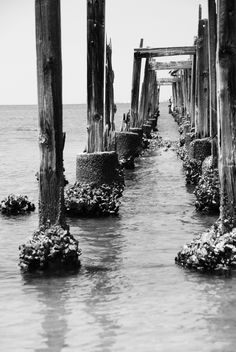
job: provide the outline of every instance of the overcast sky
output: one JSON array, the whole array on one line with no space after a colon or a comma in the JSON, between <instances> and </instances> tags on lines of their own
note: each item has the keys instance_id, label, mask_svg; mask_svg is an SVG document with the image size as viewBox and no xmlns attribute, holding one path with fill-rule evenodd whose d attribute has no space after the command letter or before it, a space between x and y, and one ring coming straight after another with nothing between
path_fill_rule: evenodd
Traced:
<instances>
[{"instance_id":1,"label":"overcast sky","mask_svg":"<svg viewBox=\"0 0 236 352\"><path fill-rule=\"evenodd\" d=\"M203 7L203 18L207 13L207 0L106 0L106 30L108 38L112 38L113 54L113 67L115 74L115 102L129 102L130 98L132 71L133 48L139 46L140 38L144 38L144 46L155 47L193 45L193 39L197 32L198 7L200 2ZM0 65L0 104L37 104L36 66L35 33L34 0L0 0L0 42L1 46ZM86 103L86 0L61 0L62 25L63 103Z\"/></svg>"}]
</instances>

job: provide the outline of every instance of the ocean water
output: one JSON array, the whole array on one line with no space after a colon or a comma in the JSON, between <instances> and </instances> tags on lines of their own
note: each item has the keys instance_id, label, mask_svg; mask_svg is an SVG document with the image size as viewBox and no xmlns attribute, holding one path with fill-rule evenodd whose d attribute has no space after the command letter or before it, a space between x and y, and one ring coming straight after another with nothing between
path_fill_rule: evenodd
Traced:
<instances>
[{"instance_id":1,"label":"ocean water","mask_svg":"<svg viewBox=\"0 0 236 352\"><path fill-rule=\"evenodd\" d=\"M216 218L198 215L193 207L194 195L186 188L181 163L173 150L160 149L136 160L136 170L126 172L126 186L118 217L102 219L68 219L72 233L79 239L83 254L81 258L82 267L78 274L59 276L22 275L18 266L18 247L38 226L38 213L17 217L0 217L0 350L10 352L40 351L59 352L81 351L86 352L154 352L209 352L214 351L235 352L236 304L236 279L203 275L185 270L175 265L174 258L180 247L197 233L204 231ZM0 111L0 155L1 159L0 186L0 199L11 193L26 193L37 205L38 193L35 175L39 164L38 150L37 111L36 106L1 106ZM77 154L83 151L86 140L86 105L69 105L64 107L64 130L67 134L64 156L66 178L73 184L75 177L75 159ZM177 128L165 105L161 105L161 115L157 124L163 139L178 140ZM126 104L118 104L117 129L119 129L122 116L130 107Z\"/></svg>"}]
</instances>

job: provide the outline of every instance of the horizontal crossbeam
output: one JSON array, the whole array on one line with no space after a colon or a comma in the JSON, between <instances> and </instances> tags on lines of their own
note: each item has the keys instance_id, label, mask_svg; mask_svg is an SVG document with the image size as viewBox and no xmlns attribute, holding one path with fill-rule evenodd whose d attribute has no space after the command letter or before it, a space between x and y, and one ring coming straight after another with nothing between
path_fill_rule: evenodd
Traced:
<instances>
[{"instance_id":1,"label":"horizontal crossbeam","mask_svg":"<svg viewBox=\"0 0 236 352\"><path fill-rule=\"evenodd\" d=\"M169 78L158 78L157 81L157 85L170 85L175 82L178 82L180 79L177 77L171 77Z\"/></svg>"},{"instance_id":2,"label":"horizontal crossbeam","mask_svg":"<svg viewBox=\"0 0 236 352\"><path fill-rule=\"evenodd\" d=\"M184 61L179 61L161 62L155 62L150 63L150 70L169 70L186 69L190 69L192 66L192 62L191 60L188 60Z\"/></svg>"},{"instance_id":3,"label":"horizontal crossbeam","mask_svg":"<svg viewBox=\"0 0 236 352\"><path fill-rule=\"evenodd\" d=\"M155 48L135 48L134 51L138 57L144 58L151 57L173 56L178 55L195 55L196 53L196 47L194 46L187 46L183 47L175 47Z\"/></svg>"}]
</instances>

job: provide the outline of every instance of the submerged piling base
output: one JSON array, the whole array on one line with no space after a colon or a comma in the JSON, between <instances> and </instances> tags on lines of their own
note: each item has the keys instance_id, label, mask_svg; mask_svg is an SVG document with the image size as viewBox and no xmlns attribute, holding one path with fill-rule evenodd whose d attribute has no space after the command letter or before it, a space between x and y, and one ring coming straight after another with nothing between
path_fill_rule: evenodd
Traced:
<instances>
[{"instance_id":1,"label":"submerged piling base","mask_svg":"<svg viewBox=\"0 0 236 352\"><path fill-rule=\"evenodd\" d=\"M202 161L207 157L211 155L211 142L209 138L205 138L201 139L196 139L191 142L189 148L189 155L190 159L196 159Z\"/></svg>"},{"instance_id":2,"label":"submerged piling base","mask_svg":"<svg viewBox=\"0 0 236 352\"><path fill-rule=\"evenodd\" d=\"M81 253L78 240L71 235L68 228L63 228L57 225L52 226L48 225L47 226L41 227L34 233L32 239L30 239L24 244L20 246L20 258L19 265L23 272L31 272L35 271L46 272L58 272L76 270L80 267L80 262L79 257Z\"/></svg>"},{"instance_id":3,"label":"submerged piling base","mask_svg":"<svg viewBox=\"0 0 236 352\"><path fill-rule=\"evenodd\" d=\"M120 204L119 199L122 195L124 187L124 177L118 160L118 156L116 152L110 152L86 153L77 155L76 168L76 183L65 190L65 208L67 216L82 217L102 217L111 215L115 215L118 213Z\"/></svg>"},{"instance_id":4,"label":"submerged piling base","mask_svg":"<svg viewBox=\"0 0 236 352\"><path fill-rule=\"evenodd\" d=\"M99 186L103 184L111 184L115 182L119 183L123 182L120 170L117 152L112 151L110 152L86 153L80 154L77 156L76 163L76 181L80 183L91 184Z\"/></svg>"},{"instance_id":5,"label":"submerged piling base","mask_svg":"<svg viewBox=\"0 0 236 352\"><path fill-rule=\"evenodd\" d=\"M143 129L143 133L147 139L151 139L151 131L152 129L151 124L143 124L142 129Z\"/></svg>"},{"instance_id":6,"label":"submerged piling base","mask_svg":"<svg viewBox=\"0 0 236 352\"><path fill-rule=\"evenodd\" d=\"M116 149L118 156L118 158L121 163L126 168L134 168L134 158L138 156L140 149L140 138L138 134L137 133L129 132L117 132L116 135Z\"/></svg>"},{"instance_id":7,"label":"submerged piling base","mask_svg":"<svg viewBox=\"0 0 236 352\"><path fill-rule=\"evenodd\" d=\"M183 248L178 253L175 259L176 264L178 264L186 268L202 272L224 275L228 275L234 271L235 273L236 265L236 228L232 229L232 231L223 234L221 228L221 222L217 221L209 230L196 237L189 243L183 246Z\"/></svg>"},{"instance_id":8,"label":"submerged piling base","mask_svg":"<svg viewBox=\"0 0 236 352\"><path fill-rule=\"evenodd\" d=\"M149 118L148 121L150 123L153 130L154 131L158 130L157 129L157 118Z\"/></svg>"}]
</instances>

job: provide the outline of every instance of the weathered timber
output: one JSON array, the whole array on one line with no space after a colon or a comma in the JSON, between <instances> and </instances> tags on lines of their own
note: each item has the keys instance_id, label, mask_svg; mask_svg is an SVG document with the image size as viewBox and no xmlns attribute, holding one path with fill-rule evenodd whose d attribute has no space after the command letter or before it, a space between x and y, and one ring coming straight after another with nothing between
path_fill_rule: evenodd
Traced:
<instances>
[{"instance_id":1,"label":"weathered timber","mask_svg":"<svg viewBox=\"0 0 236 352\"><path fill-rule=\"evenodd\" d=\"M112 66L112 46L111 39L109 43L110 44L106 44L106 80L105 103L105 121L104 144L104 150L114 150L115 136L115 124L114 120L116 109L116 107L114 101L114 72Z\"/></svg>"},{"instance_id":2,"label":"weathered timber","mask_svg":"<svg viewBox=\"0 0 236 352\"><path fill-rule=\"evenodd\" d=\"M198 18L199 22L202 18L202 7L200 4L199 6Z\"/></svg>"},{"instance_id":3,"label":"weathered timber","mask_svg":"<svg viewBox=\"0 0 236 352\"><path fill-rule=\"evenodd\" d=\"M182 81L183 99L184 111L184 115L189 116L189 71L188 69L184 69L183 71L182 69L181 81Z\"/></svg>"},{"instance_id":4,"label":"weathered timber","mask_svg":"<svg viewBox=\"0 0 236 352\"><path fill-rule=\"evenodd\" d=\"M201 138L208 137L210 133L209 114L209 71L208 48L208 22L205 18L199 21L198 55L198 74L197 78L198 92L198 123L196 127L196 132L198 137Z\"/></svg>"},{"instance_id":5,"label":"weathered timber","mask_svg":"<svg viewBox=\"0 0 236 352\"><path fill-rule=\"evenodd\" d=\"M148 110L150 115L153 116L157 110L157 89L158 85L157 84L157 80L155 71L152 71L150 77L149 85L148 98Z\"/></svg>"},{"instance_id":6,"label":"weathered timber","mask_svg":"<svg viewBox=\"0 0 236 352\"><path fill-rule=\"evenodd\" d=\"M192 60L191 77L191 99L190 97L191 103L191 124L192 128L195 127L195 97L196 89L195 91L196 85L196 55L194 55L193 57L192 55ZM195 39L195 43L196 45L196 41Z\"/></svg>"},{"instance_id":7,"label":"weathered timber","mask_svg":"<svg viewBox=\"0 0 236 352\"><path fill-rule=\"evenodd\" d=\"M173 82L172 85L172 93L173 105L173 109L175 112L177 105L177 99L176 86L176 82Z\"/></svg>"},{"instance_id":8,"label":"weathered timber","mask_svg":"<svg viewBox=\"0 0 236 352\"><path fill-rule=\"evenodd\" d=\"M178 61L162 62L158 62L154 61L151 65L150 63L150 69L153 70L169 70L184 69L191 68L192 64L192 61L190 60L186 60L184 61Z\"/></svg>"},{"instance_id":9,"label":"weathered timber","mask_svg":"<svg viewBox=\"0 0 236 352\"><path fill-rule=\"evenodd\" d=\"M134 127L138 125L138 112L140 84L141 67L142 59L138 57L136 53L134 53L133 64L132 86L131 97L131 126ZM143 39L141 39L140 42L140 48L144 47L143 46Z\"/></svg>"},{"instance_id":10,"label":"weathered timber","mask_svg":"<svg viewBox=\"0 0 236 352\"><path fill-rule=\"evenodd\" d=\"M180 80L179 79L176 83L177 100L177 109L180 114L184 113L183 112L183 88Z\"/></svg>"},{"instance_id":11,"label":"weathered timber","mask_svg":"<svg viewBox=\"0 0 236 352\"><path fill-rule=\"evenodd\" d=\"M194 46L186 46L182 47L175 47L155 48L136 48L135 47L134 52L137 53L137 56L142 58L153 57L171 56L182 55L194 55L196 52L196 47Z\"/></svg>"},{"instance_id":12,"label":"weathered timber","mask_svg":"<svg viewBox=\"0 0 236 352\"><path fill-rule=\"evenodd\" d=\"M160 85L170 85L174 82L176 82L180 81L180 78L178 77L169 77L165 78L157 78L157 84Z\"/></svg>"},{"instance_id":13,"label":"weathered timber","mask_svg":"<svg viewBox=\"0 0 236 352\"><path fill-rule=\"evenodd\" d=\"M105 0L87 0L87 130L88 134L87 151L89 153L103 151L104 108L104 71L105 49L104 51L105 43Z\"/></svg>"},{"instance_id":14,"label":"weathered timber","mask_svg":"<svg viewBox=\"0 0 236 352\"><path fill-rule=\"evenodd\" d=\"M141 94L140 105L138 121L138 127L141 127L145 120L147 120L148 116L148 92L149 83L151 71L149 70L150 60L152 59L147 58L146 61L145 65L144 76L143 81Z\"/></svg>"},{"instance_id":15,"label":"weathered timber","mask_svg":"<svg viewBox=\"0 0 236 352\"><path fill-rule=\"evenodd\" d=\"M210 135L212 138L212 151L213 159L217 161L217 100L216 77L216 35L217 31L216 10L216 5L215 0L208 0L208 40L209 62L209 107L210 129Z\"/></svg>"},{"instance_id":16,"label":"weathered timber","mask_svg":"<svg viewBox=\"0 0 236 352\"><path fill-rule=\"evenodd\" d=\"M221 203L220 216L223 228L226 232L228 228L227 224L233 225L231 227L236 227L236 120L235 116L236 96L236 0L218 0L217 19L218 26L217 27L217 81L218 103L218 118L219 122L218 129L219 167L219 171L221 184Z\"/></svg>"},{"instance_id":17,"label":"weathered timber","mask_svg":"<svg viewBox=\"0 0 236 352\"><path fill-rule=\"evenodd\" d=\"M196 54L195 71L195 76L194 83L195 81L194 94L195 92L194 97L195 99L193 103L194 105L194 112L195 124L194 122L195 128L195 132L196 132L198 128L199 114L199 96L198 92L199 92L198 82L199 64L199 51L200 49L198 45L199 39L199 37L198 36L196 40L197 48Z\"/></svg>"},{"instance_id":18,"label":"weathered timber","mask_svg":"<svg viewBox=\"0 0 236 352\"><path fill-rule=\"evenodd\" d=\"M62 74L61 51L60 3L60 0L35 0L36 29L37 70L38 90L39 131L40 164L39 181L39 225L45 225L49 222L52 225L65 225L65 220L63 208L64 206L64 188L63 165L63 139L62 116Z\"/></svg>"}]
</instances>

